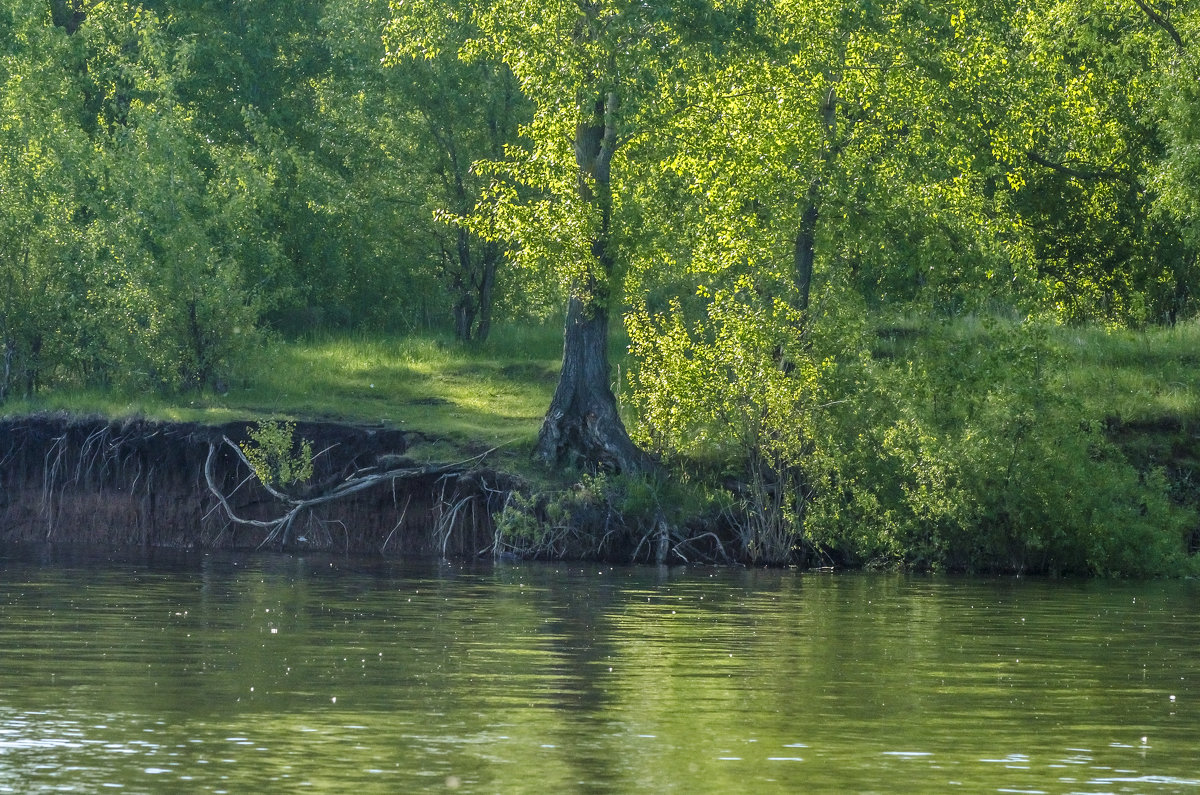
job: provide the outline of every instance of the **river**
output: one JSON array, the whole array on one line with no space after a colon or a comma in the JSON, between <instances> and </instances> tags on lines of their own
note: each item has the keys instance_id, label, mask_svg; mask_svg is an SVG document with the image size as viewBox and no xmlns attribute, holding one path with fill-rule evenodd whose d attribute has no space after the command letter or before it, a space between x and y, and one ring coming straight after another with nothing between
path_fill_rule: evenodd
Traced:
<instances>
[{"instance_id":1,"label":"river","mask_svg":"<svg viewBox=\"0 0 1200 795\"><path fill-rule=\"evenodd\" d=\"M1200 792L1200 583L1039 580L689 568L613 568L600 565L400 563L311 556L161 553L121 558L44 549L0 551L0 792L405 792L409 791L516 792Z\"/></svg>"}]
</instances>

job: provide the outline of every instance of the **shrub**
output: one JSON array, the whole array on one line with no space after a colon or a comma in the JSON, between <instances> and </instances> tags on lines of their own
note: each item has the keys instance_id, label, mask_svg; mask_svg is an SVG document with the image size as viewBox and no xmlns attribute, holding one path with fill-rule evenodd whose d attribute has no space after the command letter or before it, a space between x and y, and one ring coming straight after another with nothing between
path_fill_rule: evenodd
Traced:
<instances>
[{"instance_id":1,"label":"shrub","mask_svg":"<svg viewBox=\"0 0 1200 795\"><path fill-rule=\"evenodd\" d=\"M259 481L269 487L278 489L308 481L313 476L313 457L311 444L307 439L294 440L295 423L267 421L258 423L256 427L247 429L249 440L238 444Z\"/></svg>"}]
</instances>

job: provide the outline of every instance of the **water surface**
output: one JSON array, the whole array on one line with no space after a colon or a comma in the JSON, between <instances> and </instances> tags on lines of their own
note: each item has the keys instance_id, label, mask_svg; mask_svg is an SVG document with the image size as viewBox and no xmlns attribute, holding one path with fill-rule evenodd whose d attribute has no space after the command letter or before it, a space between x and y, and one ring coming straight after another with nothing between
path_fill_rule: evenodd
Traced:
<instances>
[{"instance_id":1,"label":"water surface","mask_svg":"<svg viewBox=\"0 0 1200 795\"><path fill-rule=\"evenodd\" d=\"M452 790L471 792L791 792L795 791L1200 792L1200 589L1195 582L1124 582L814 574L774 571L542 565L395 564L324 557L205 555L117 559L45 551L0 553L0 792L232 792Z\"/></svg>"}]
</instances>

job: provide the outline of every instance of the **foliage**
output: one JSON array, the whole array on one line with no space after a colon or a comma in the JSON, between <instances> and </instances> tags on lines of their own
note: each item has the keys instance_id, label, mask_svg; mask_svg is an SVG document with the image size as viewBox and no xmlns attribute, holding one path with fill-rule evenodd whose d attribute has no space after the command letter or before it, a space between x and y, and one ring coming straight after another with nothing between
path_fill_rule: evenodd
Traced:
<instances>
[{"instance_id":1,"label":"foliage","mask_svg":"<svg viewBox=\"0 0 1200 795\"><path fill-rule=\"evenodd\" d=\"M1032 88L1005 112L1002 125L1009 180L1014 189L1014 209L1026 223L1038 276L1064 318L1100 318L1125 323L1174 321L1194 313L1197 247L1186 209L1192 187L1185 188L1187 137L1195 135L1194 125L1176 112L1194 91L1197 75L1193 39L1197 21L1195 7L1182 2L1118 3L1110 0L1056 0L1021 10L1009 24L1022 35L1018 44L1007 49L1019 82ZM990 41L987 52L1000 54L994 34L964 35ZM963 22L963 28L981 32L979 22Z\"/></svg>"},{"instance_id":2,"label":"foliage","mask_svg":"<svg viewBox=\"0 0 1200 795\"><path fill-rule=\"evenodd\" d=\"M321 25L332 56L332 69L315 85L321 114L318 123L325 156L337 164L338 189L327 209L338 216L345 238L339 249L349 268L370 270L357 284L366 288L353 302L357 315L369 317L380 311L378 289L385 289L394 303L430 302L420 309L452 316L460 339L482 341L490 334L492 318L542 314L542 307L526 299L525 284L505 265L504 248L445 221L448 217L470 213L488 182L472 165L479 159L500 157L505 145L515 140L517 124L526 116L523 98L508 70L492 63L463 64L452 51L424 61L390 57L381 34L390 15L386 1L340 0L326 3ZM319 293L311 297L318 306L327 303ZM347 288L344 279L331 287Z\"/></svg>"},{"instance_id":3,"label":"foliage","mask_svg":"<svg viewBox=\"0 0 1200 795\"><path fill-rule=\"evenodd\" d=\"M718 474L741 482L739 529L746 556L757 562L778 563L804 558L814 550L807 520L813 501L831 477L827 429L821 425L833 399L830 390L847 335L854 335L833 310L834 296L813 308L827 314L832 323L804 329L802 314L773 295L768 284L757 284L743 276L730 288L700 291L707 301L701 314L690 322L677 302L664 315L634 314L628 320L632 351L640 365L630 374L642 441L683 471L697 458L709 457Z\"/></svg>"},{"instance_id":4,"label":"foliage","mask_svg":"<svg viewBox=\"0 0 1200 795\"><path fill-rule=\"evenodd\" d=\"M77 214L89 173L89 144L77 121L83 110L83 98L78 79L62 64L75 62L75 55L65 38L49 25L48 12L42 3L10 2L2 7L9 17L0 36L0 358L0 403L17 393L33 394L42 383L52 380L54 364L70 358L84 333L80 321L87 308L81 299L89 273L77 263L80 233Z\"/></svg>"},{"instance_id":5,"label":"foliage","mask_svg":"<svg viewBox=\"0 0 1200 795\"><path fill-rule=\"evenodd\" d=\"M254 471L255 476L265 485L276 489L307 482L313 476L313 455L311 443L308 439L295 440L294 436L296 427L294 422L264 421L246 430L250 441L240 442L239 447Z\"/></svg>"},{"instance_id":6,"label":"foliage","mask_svg":"<svg viewBox=\"0 0 1200 795\"><path fill-rule=\"evenodd\" d=\"M789 352L761 330L780 327L730 295L715 294L706 318L689 330L679 319L634 318L630 337L644 367L633 376L643 439L685 472L714 467L742 484L740 527L747 557L775 562L840 560L873 566L1138 575L1178 570L1192 513L1173 506L1162 470L1136 470L1106 437L1103 424L1060 390L1061 353L1053 347L1047 326L991 319L979 325L928 326L897 356L853 358L847 349L864 338L850 332ZM844 348L836 359L817 354L835 340Z\"/></svg>"},{"instance_id":7,"label":"foliage","mask_svg":"<svg viewBox=\"0 0 1200 795\"><path fill-rule=\"evenodd\" d=\"M1105 437L1102 424L1061 392L1055 376L1061 366L1061 354L1050 345L1047 329L1037 324L990 321L970 335L933 327L909 352L908 361L876 369L872 393L851 404L843 421L859 428L858 443L843 450L844 486L852 492L837 507L847 509L839 530L856 557L882 563L1021 571L1139 575L1173 569L1182 551L1187 516L1172 507L1161 472L1135 470Z\"/></svg>"}]
</instances>

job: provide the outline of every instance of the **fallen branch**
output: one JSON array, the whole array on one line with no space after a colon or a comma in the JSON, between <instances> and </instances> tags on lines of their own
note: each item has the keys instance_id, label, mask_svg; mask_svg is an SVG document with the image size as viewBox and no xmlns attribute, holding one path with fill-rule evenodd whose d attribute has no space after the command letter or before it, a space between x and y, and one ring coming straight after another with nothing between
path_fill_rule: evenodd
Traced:
<instances>
[{"instance_id":1,"label":"fallen branch","mask_svg":"<svg viewBox=\"0 0 1200 795\"><path fill-rule=\"evenodd\" d=\"M720 557L723 562L727 564L732 562L730 557L726 552L720 539L715 533L708 531L695 536L689 537L680 541L673 547L671 551L685 561L685 563L689 562L680 551L681 546L693 550L692 543L704 538L711 538L717 549L720 553ZM709 562L716 562L716 559L707 555L701 555Z\"/></svg>"}]
</instances>

